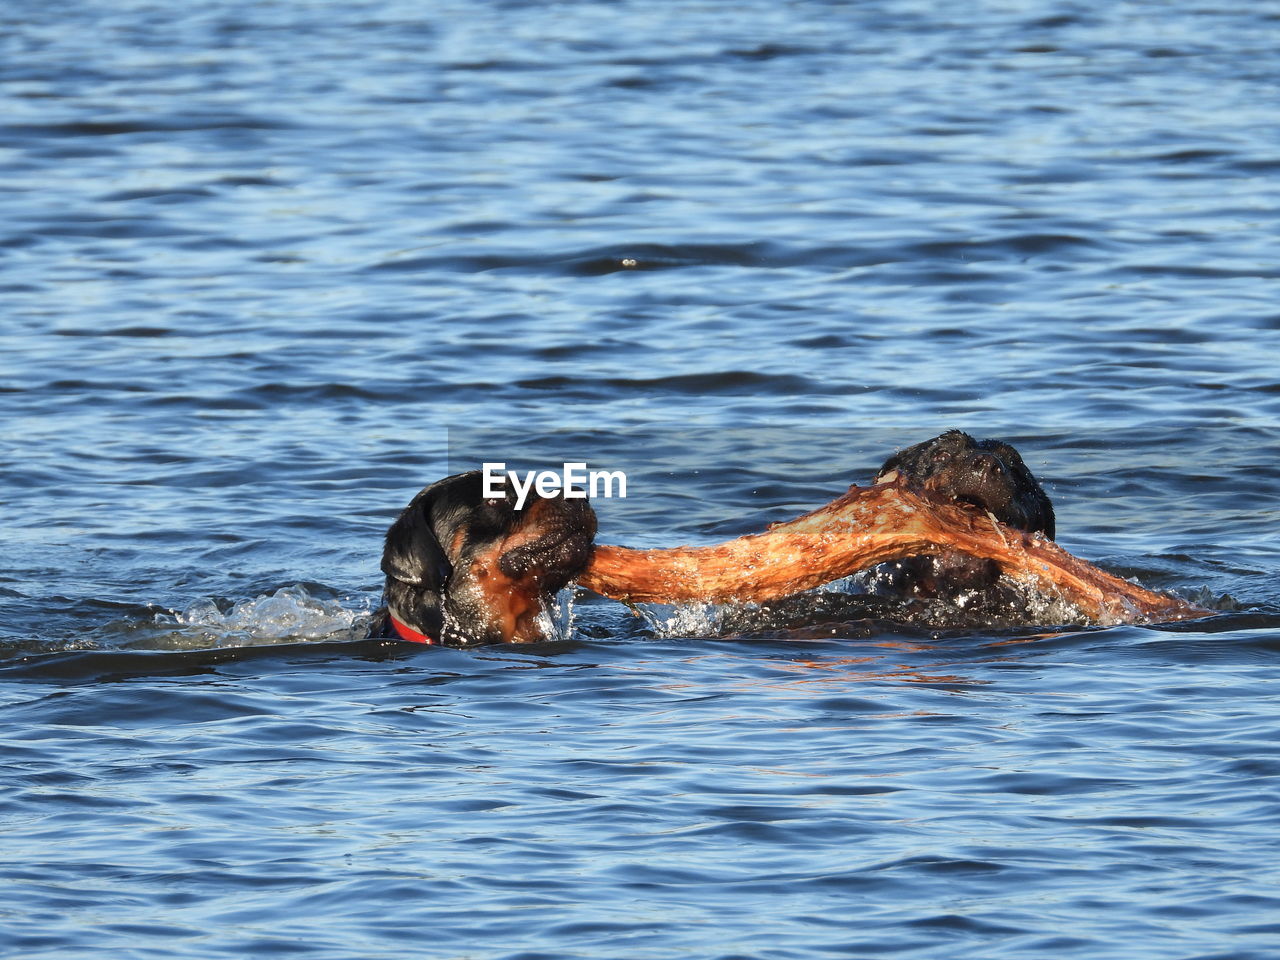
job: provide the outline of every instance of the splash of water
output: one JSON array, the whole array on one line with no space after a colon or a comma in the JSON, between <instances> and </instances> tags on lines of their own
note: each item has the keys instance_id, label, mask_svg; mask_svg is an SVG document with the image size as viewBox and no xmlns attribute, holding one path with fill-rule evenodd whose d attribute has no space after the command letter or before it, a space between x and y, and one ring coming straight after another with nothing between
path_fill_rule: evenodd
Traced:
<instances>
[{"instance_id":1,"label":"splash of water","mask_svg":"<svg viewBox=\"0 0 1280 960\"><path fill-rule=\"evenodd\" d=\"M196 600L182 610L156 614L155 624L163 629L160 634L134 644L165 649L189 649L213 647L237 647L303 641L343 641L360 639L366 634L372 603L366 598L327 599L313 595L304 586L295 584L278 589L274 593L225 605L209 597Z\"/></svg>"},{"instance_id":2,"label":"splash of water","mask_svg":"<svg viewBox=\"0 0 1280 960\"><path fill-rule=\"evenodd\" d=\"M721 632L725 608L711 603L690 603L674 605L636 605L635 609L645 621L656 636L663 639L714 636Z\"/></svg>"},{"instance_id":3,"label":"splash of water","mask_svg":"<svg viewBox=\"0 0 1280 960\"><path fill-rule=\"evenodd\" d=\"M576 613L574 603L576 590L570 586L559 591L553 598L549 609L545 609L540 616L539 623L547 636L563 641L572 639L575 633L576 623Z\"/></svg>"},{"instance_id":4,"label":"splash of water","mask_svg":"<svg viewBox=\"0 0 1280 960\"><path fill-rule=\"evenodd\" d=\"M1002 577L999 590L968 590L945 599L879 594L877 572L858 574L806 592L767 603L726 604L637 605L636 609L656 636L664 639L718 636L726 633L745 634L797 631L798 637L815 624L847 624L850 628L870 622L936 629L1042 627L1093 622L1082 610L1064 598Z\"/></svg>"}]
</instances>

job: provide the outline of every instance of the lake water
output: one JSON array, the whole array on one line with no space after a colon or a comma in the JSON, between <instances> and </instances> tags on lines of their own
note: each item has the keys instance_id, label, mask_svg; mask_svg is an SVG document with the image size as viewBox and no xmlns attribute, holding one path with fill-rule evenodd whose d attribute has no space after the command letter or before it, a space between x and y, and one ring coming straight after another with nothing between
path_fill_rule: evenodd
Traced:
<instances>
[{"instance_id":1,"label":"lake water","mask_svg":"<svg viewBox=\"0 0 1280 960\"><path fill-rule=\"evenodd\" d=\"M0 639L2 952L17 957L585 958L1251 960L1280 956L1280 142L1275 121L1280 7L1273 3L873 2L396 2L62 0L0 13L0 416L2 420ZM602 542L649 546L715 542L799 514L868 479L889 452L953 427L1014 441L1055 500L1061 544L1119 574L1212 604L1207 621L1107 628L1054 623L941 630L863 622L789 638L716 633L714 610L628 609L582 594L563 615L563 639L540 647L451 650L362 640L380 585L381 534L415 491L486 450L517 462L542 442L590 449L595 466L628 468L629 498L597 501Z\"/></svg>"}]
</instances>

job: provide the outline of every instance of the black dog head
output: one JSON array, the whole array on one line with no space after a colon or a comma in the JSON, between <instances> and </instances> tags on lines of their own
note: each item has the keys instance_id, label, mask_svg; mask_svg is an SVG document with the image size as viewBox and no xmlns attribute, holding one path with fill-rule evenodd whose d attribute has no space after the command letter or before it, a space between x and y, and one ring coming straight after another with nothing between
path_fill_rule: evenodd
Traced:
<instances>
[{"instance_id":1,"label":"black dog head","mask_svg":"<svg viewBox=\"0 0 1280 960\"><path fill-rule=\"evenodd\" d=\"M503 497L484 498L482 473L474 471L442 479L419 492L388 530L381 566L386 575L385 600L389 614L415 631L443 643L528 642L546 639L538 617L546 610L551 596L580 574L589 562L596 528L595 514L586 499L541 496L531 489L522 511L516 509L516 495L508 483Z\"/></svg>"},{"instance_id":2,"label":"black dog head","mask_svg":"<svg viewBox=\"0 0 1280 960\"><path fill-rule=\"evenodd\" d=\"M951 430L931 440L906 448L888 459L875 478L876 484L902 478L989 512L1002 522L1030 533L1041 533L1052 540L1055 535L1055 518L1051 502L1016 450L1003 441L988 439L977 441L963 431Z\"/></svg>"},{"instance_id":3,"label":"black dog head","mask_svg":"<svg viewBox=\"0 0 1280 960\"><path fill-rule=\"evenodd\" d=\"M1040 533L1052 539L1055 535L1055 519L1052 504L1013 446L997 440L975 440L964 432L953 430L927 441L904 449L888 459L877 474L875 483L901 481L917 484L955 500L985 510L1000 521L1030 533ZM956 600L965 594L998 604L1000 569L996 561L952 551L943 551L937 554L906 558L879 566L873 582L877 590L897 595Z\"/></svg>"}]
</instances>

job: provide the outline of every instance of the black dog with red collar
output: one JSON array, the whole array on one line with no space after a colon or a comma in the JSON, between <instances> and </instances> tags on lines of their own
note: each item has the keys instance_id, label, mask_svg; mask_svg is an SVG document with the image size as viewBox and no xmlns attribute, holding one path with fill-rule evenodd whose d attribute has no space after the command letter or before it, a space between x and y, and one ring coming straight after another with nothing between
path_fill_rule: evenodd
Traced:
<instances>
[{"instance_id":1,"label":"black dog with red collar","mask_svg":"<svg viewBox=\"0 0 1280 960\"><path fill-rule=\"evenodd\" d=\"M549 639L546 616L552 596L581 573L589 562L596 530L596 515L585 498L544 497L531 490L522 509L516 510L516 497L509 484L503 497L484 498L482 473L474 471L441 479L418 493L387 531L381 566L385 574L384 603L371 629L371 636L450 645L504 642L534 642Z\"/></svg>"}]
</instances>

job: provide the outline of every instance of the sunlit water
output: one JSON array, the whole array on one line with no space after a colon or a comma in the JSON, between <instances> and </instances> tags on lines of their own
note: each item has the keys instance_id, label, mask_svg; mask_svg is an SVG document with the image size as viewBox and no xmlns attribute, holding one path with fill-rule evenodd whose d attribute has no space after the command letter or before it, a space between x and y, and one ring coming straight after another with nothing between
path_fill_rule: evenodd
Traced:
<instances>
[{"instance_id":1,"label":"sunlit water","mask_svg":"<svg viewBox=\"0 0 1280 960\"><path fill-rule=\"evenodd\" d=\"M3 300L0 671L4 771L1 944L14 957L598 958L1274 958L1280 948L1280 550L1280 335L1275 50L1280 14L1271 4L847 3L155 3L148 1L19 6L0 14L0 294ZM732 610L622 607L585 594L561 599L556 642L532 648L432 649L362 639L378 598L381 534L418 488L489 453L518 461L542 441L630 472L628 499L597 501L602 541L647 546L711 542L797 515L868 479L890 451L953 427L1014 441L1056 501L1060 543L1114 572L1215 605L1207 621L1096 629L1042 607L1031 624L938 628L869 619L753 633Z\"/></svg>"}]
</instances>

